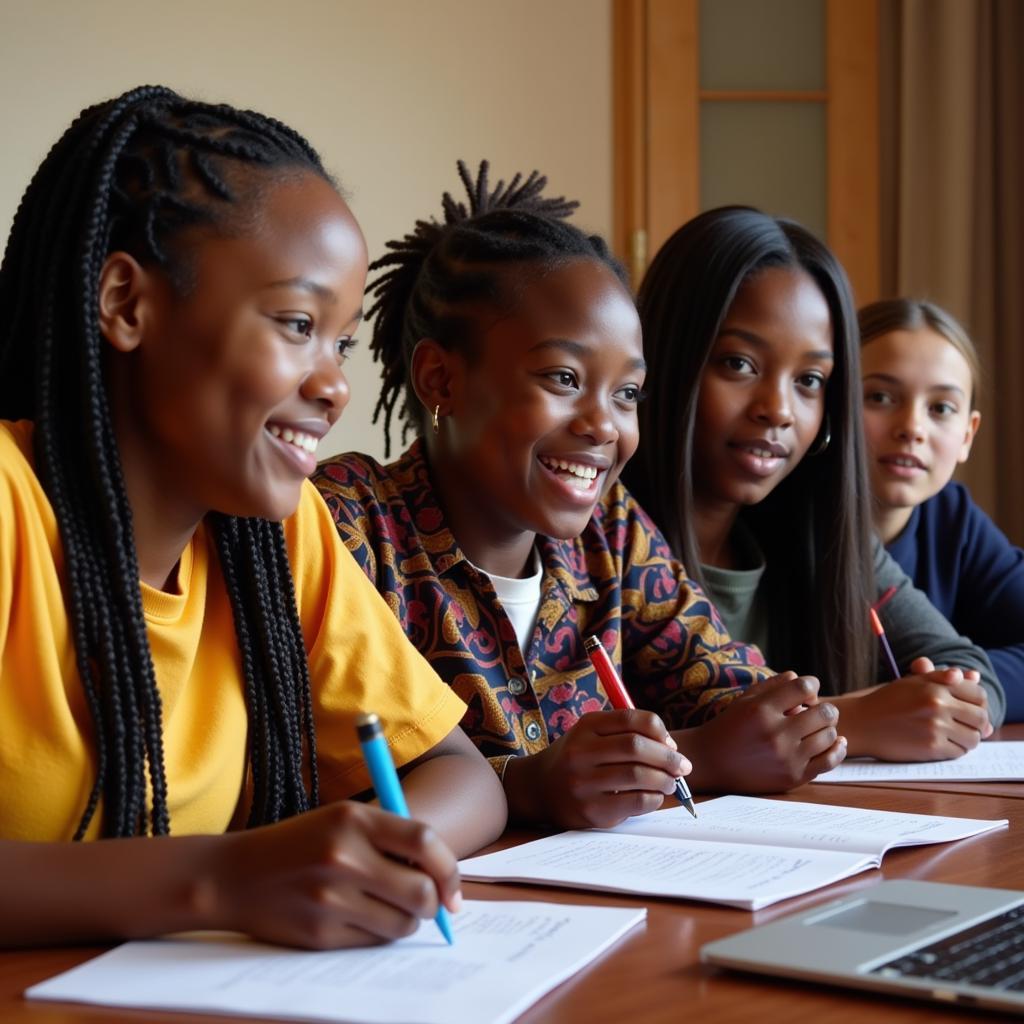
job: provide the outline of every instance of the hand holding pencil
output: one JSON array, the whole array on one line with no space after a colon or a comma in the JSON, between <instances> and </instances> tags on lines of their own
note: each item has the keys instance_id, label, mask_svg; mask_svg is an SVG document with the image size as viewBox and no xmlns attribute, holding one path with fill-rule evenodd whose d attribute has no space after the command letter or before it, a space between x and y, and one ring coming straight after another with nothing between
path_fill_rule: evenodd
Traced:
<instances>
[{"instance_id":1,"label":"hand holding pencil","mask_svg":"<svg viewBox=\"0 0 1024 1024\"><path fill-rule=\"evenodd\" d=\"M591 661L605 689L607 695L613 707L619 710L635 710L635 706L602 644L596 636L589 636L585 642L585 646ZM686 783L681 775L675 779L675 796L695 819L697 816L692 796Z\"/></svg>"},{"instance_id":2,"label":"hand holding pencil","mask_svg":"<svg viewBox=\"0 0 1024 1024\"><path fill-rule=\"evenodd\" d=\"M357 734L374 789L383 809L403 819L410 817L397 772L384 736L381 721L375 713L368 713L360 716L357 722ZM443 937L450 946L453 942L451 924L447 909L442 903L436 911L435 921Z\"/></svg>"},{"instance_id":3,"label":"hand holding pencil","mask_svg":"<svg viewBox=\"0 0 1024 1024\"><path fill-rule=\"evenodd\" d=\"M676 779L692 770L689 760L681 754L662 720L654 712L626 708L582 713L562 735L531 755L512 758L506 766L504 782L511 820L521 824L556 826L563 828L611 828L629 817L657 810L676 789Z\"/></svg>"}]
</instances>

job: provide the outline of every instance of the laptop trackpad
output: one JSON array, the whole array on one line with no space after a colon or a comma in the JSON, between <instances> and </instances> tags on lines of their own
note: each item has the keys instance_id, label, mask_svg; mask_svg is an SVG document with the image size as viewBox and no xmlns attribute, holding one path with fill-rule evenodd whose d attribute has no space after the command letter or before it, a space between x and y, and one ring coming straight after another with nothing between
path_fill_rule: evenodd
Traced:
<instances>
[{"instance_id":1,"label":"laptop trackpad","mask_svg":"<svg viewBox=\"0 0 1024 1024\"><path fill-rule=\"evenodd\" d=\"M852 906L844 906L816 916L808 916L803 923L809 925L888 935L908 935L943 921L957 916L955 911L938 910L866 899Z\"/></svg>"}]
</instances>

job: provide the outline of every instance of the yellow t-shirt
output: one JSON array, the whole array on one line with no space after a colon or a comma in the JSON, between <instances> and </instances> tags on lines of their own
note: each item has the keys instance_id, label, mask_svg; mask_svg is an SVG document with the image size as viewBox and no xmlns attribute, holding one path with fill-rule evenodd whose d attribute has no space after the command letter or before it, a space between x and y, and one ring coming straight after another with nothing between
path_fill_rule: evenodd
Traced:
<instances>
[{"instance_id":1,"label":"yellow t-shirt","mask_svg":"<svg viewBox=\"0 0 1024 1024\"><path fill-rule=\"evenodd\" d=\"M45 841L70 840L82 814L95 777L94 729L80 683L65 598L63 557L56 517L32 467L32 423L0 421L0 838ZM406 639L396 619L341 542L327 508L307 481L297 510L284 524L312 682L322 802L344 798L370 788L353 725L359 712L373 710L382 717L396 764L404 764L431 748L458 724L466 708ZM247 718L240 658L230 605L211 533L202 524L180 558L177 593L162 592L140 583L150 647L163 706L164 753L172 834L215 833L228 829L242 794L247 762ZM99 833L102 807L90 825L90 839Z\"/></svg>"}]
</instances>

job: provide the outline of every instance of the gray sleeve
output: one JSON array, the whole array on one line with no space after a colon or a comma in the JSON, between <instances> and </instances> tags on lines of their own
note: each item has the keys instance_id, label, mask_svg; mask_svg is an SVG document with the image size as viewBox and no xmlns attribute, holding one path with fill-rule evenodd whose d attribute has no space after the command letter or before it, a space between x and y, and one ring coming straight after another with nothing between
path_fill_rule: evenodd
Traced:
<instances>
[{"instance_id":1,"label":"gray sleeve","mask_svg":"<svg viewBox=\"0 0 1024 1024\"><path fill-rule=\"evenodd\" d=\"M886 551L878 538L873 537L876 585L879 594L891 587L896 587L895 594L878 612L898 666L905 672L915 657L928 657L938 666L944 665L977 669L987 694L990 720L995 728L1001 725L1005 715L1005 695L986 653L967 638L960 635L931 603L923 592L919 591L897 563Z\"/></svg>"}]
</instances>

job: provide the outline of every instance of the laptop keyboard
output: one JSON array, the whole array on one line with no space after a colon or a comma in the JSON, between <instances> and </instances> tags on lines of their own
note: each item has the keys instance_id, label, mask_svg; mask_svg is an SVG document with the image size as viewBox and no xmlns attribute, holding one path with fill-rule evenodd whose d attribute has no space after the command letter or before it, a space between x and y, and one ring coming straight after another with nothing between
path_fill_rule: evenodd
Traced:
<instances>
[{"instance_id":1,"label":"laptop keyboard","mask_svg":"<svg viewBox=\"0 0 1024 1024\"><path fill-rule=\"evenodd\" d=\"M870 973L892 978L909 977L970 984L1017 992L1024 991L1024 906L1020 906L878 967Z\"/></svg>"}]
</instances>

